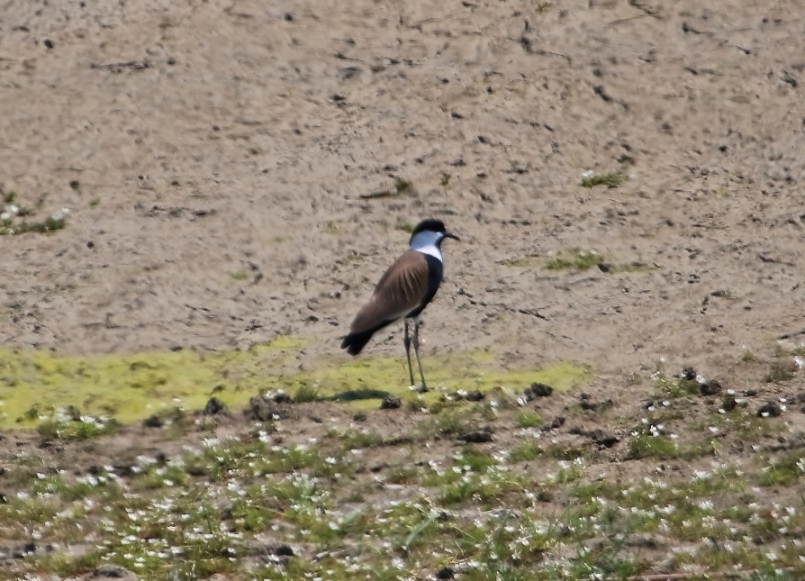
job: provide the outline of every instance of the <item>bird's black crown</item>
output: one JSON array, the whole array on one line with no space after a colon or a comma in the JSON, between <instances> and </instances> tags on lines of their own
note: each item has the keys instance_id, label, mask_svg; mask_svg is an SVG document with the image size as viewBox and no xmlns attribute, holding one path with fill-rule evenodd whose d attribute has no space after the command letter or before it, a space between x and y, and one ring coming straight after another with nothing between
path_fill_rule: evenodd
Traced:
<instances>
[{"instance_id":1,"label":"bird's black crown","mask_svg":"<svg viewBox=\"0 0 805 581\"><path fill-rule=\"evenodd\" d=\"M441 220L433 219L425 219L418 224L413 230L411 236L415 236L419 233L425 231L439 232L442 233L446 232L445 225Z\"/></svg>"}]
</instances>

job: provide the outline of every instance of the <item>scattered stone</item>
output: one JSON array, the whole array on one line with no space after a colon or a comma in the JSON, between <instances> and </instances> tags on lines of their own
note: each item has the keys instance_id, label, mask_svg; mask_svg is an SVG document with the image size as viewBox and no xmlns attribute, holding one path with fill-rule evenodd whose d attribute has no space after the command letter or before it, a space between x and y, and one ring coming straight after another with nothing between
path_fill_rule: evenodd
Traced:
<instances>
[{"instance_id":1,"label":"scattered stone","mask_svg":"<svg viewBox=\"0 0 805 581\"><path fill-rule=\"evenodd\" d=\"M696 380L697 374L694 368L690 366L683 367L681 378L687 381L691 381Z\"/></svg>"},{"instance_id":2,"label":"scattered stone","mask_svg":"<svg viewBox=\"0 0 805 581\"><path fill-rule=\"evenodd\" d=\"M94 579L101 579L105 578L118 579L125 579L134 580L138 578L130 571L123 567L115 564L107 563L108 564L103 564L96 568L89 578Z\"/></svg>"},{"instance_id":3,"label":"scattered stone","mask_svg":"<svg viewBox=\"0 0 805 581\"><path fill-rule=\"evenodd\" d=\"M733 394L728 394L723 398L721 408L728 412L733 411L737 406L737 401Z\"/></svg>"},{"instance_id":4,"label":"scattered stone","mask_svg":"<svg viewBox=\"0 0 805 581\"><path fill-rule=\"evenodd\" d=\"M361 412L359 412L353 415L353 421L358 422L362 422L366 421L367 417L366 413Z\"/></svg>"},{"instance_id":5,"label":"scattered stone","mask_svg":"<svg viewBox=\"0 0 805 581\"><path fill-rule=\"evenodd\" d=\"M591 399L591 395L587 393L584 392L579 395L580 400L587 400Z\"/></svg>"},{"instance_id":6,"label":"scattered stone","mask_svg":"<svg viewBox=\"0 0 805 581\"><path fill-rule=\"evenodd\" d=\"M557 416L551 423L548 427L547 429L550 430L557 429L563 426L565 422L565 418L561 416Z\"/></svg>"},{"instance_id":7,"label":"scattered stone","mask_svg":"<svg viewBox=\"0 0 805 581\"><path fill-rule=\"evenodd\" d=\"M721 384L717 380L713 379L701 382L699 388L701 394L706 396L715 395L721 392L722 388Z\"/></svg>"},{"instance_id":8,"label":"scattered stone","mask_svg":"<svg viewBox=\"0 0 805 581\"><path fill-rule=\"evenodd\" d=\"M525 389L523 393L527 401L532 401L533 399L551 396L554 390L551 386L537 382L533 382L530 387Z\"/></svg>"},{"instance_id":9,"label":"scattered stone","mask_svg":"<svg viewBox=\"0 0 805 581\"><path fill-rule=\"evenodd\" d=\"M598 264L597 266L601 272L605 273L609 273L612 269L612 265L608 263L603 262Z\"/></svg>"},{"instance_id":10,"label":"scattered stone","mask_svg":"<svg viewBox=\"0 0 805 581\"><path fill-rule=\"evenodd\" d=\"M777 417L781 415L782 411L780 407L777 403L773 401L769 401L759 409L757 413L758 417Z\"/></svg>"},{"instance_id":11,"label":"scattered stone","mask_svg":"<svg viewBox=\"0 0 805 581\"><path fill-rule=\"evenodd\" d=\"M212 397L207 403L203 411L204 415L213 415L226 414L228 410L226 405L222 401L216 397Z\"/></svg>"},{"instance_id":12,"label":"scattered stone","mask_svg":"<svg viewBox=\"0 0 805 581\"><path fill-rule=\"evenodd\" d=\"M380 464L374 465L369 468L370 472L375 473L379 472L383 470L388 467L388 463L382 462Z\"/></svg>"},{"instance_id":13,"label":"scattered stone","mask_svg":"<svg viewBox=\"0 0 805 581\"><path fill-rule=\"evenodd\" d=\"M440 580L451 579L455 579L455 571L450 567L444 567L436 573L436 578Z\"/></svg>"},{"instance_id":14,"label":"scattered stone","mask_svg":"<svg viewBox=\"0 0 805 581\"><path fill-rule=\"evenodd\" d=\"M476 430L464 433L458 436L458 439L467 443L485 443L493 441L493 429L489 426Z\"/></svg>"},{"instance_id":15,"label":"scattered stone","mask_svg":"<svg viewBox=\"0 0 805 581\"><path fill-rule=\"evenodd\" d=\"M163 427L165 423L164 419L156 415L151 415L143 421L143 426L151 428L158 428Z\"/></svg>"},{"instance_id":16,"label":"scattered stone","mask_svg":"<svg viewBox=\"0 0 805 581\"><path fill-rule=\"evenodd\" d=\"M754 397L758 395L758 391L753 389L752 389L745 391L744 394L745 397Z\"/></svg>"},{"instance_id":17,"label":"scattered stone","mask_svg":"<svg viewBox=\"0 0 805 581\"><path fill-rule=\"evenodd\" d=\"M0 492L0 504L8 504L9 502L8 498L4 493Z\"/></svg>"},{"instance_id":18,"label":"scattered stone","mask_svg":"<svg viewBox=\"0 0 805 581\"><path fill-rule=\"evenodd\" d=\"M380 409L398 409L402 406L402 402L400 398L393 395L389 394L382 400L381 404Z\"/></svg>"}]
</instances>

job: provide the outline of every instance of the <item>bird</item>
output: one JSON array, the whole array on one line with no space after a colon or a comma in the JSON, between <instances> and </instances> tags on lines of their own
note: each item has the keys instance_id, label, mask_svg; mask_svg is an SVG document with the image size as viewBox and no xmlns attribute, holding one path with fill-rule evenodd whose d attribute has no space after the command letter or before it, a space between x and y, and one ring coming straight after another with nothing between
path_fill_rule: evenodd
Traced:
<instances>
[{"instance_id":1,"label":"bird","mask_svg":"<svg viewBox=\"0 0 805 581\"><path fill-rule=\"evenodd\" d=\"M440 244L447 238L460 240L456 235L448 231L441 220L429 218L421 221L412 231L408 249L387 269L378 282L370 299L361 308L351 324L349 334L342 338L341 348L351 355L357 356L376 332L397 321L404 319L404 345L406 353L411 388L416 390L409 348L413 345L422 384L418 391L428 391L419 355L419 329L422 323L420 315L435 295L443 278L443 257ZM409 323L413 320L413 339L409 334Z\"/></svg>"}]
</instances>

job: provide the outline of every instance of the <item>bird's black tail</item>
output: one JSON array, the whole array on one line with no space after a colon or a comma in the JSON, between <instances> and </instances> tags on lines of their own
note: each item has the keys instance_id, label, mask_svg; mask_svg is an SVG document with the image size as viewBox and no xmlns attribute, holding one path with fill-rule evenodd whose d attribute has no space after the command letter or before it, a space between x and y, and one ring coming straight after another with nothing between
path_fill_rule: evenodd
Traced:
<instances>
[{"instance_id":1,"label":"bird's black tail","mask_svg":"<svg viewBox=\"0 0 805 581\"><path fill-rule=\"evenodd\" d=\"M349 354L354 356L358 355L371 338L377 329L372 329L355 333L351 333L343 338L341 345L341 349L346 349Z\"/></svg>"},{"instance_id":2,"label":"bird's black tail","mask_svg":"<svg viewBox=\"0 0 805 581\"><path fill-rule=\"evenodd\" d=\"M385 321L374 327L360 332L353 332L344 337L341 344L341 349L346 349L349 354L354 356L358 355L376 332L385 327L394 321L394 319Z\"/></svg>"}]
</instances>

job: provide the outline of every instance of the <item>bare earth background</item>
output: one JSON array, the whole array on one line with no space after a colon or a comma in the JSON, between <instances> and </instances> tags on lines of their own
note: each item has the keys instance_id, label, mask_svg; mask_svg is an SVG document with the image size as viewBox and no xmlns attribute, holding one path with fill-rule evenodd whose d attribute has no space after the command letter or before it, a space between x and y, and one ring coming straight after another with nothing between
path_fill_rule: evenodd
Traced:
<instances>
[{"instance_id":1,"label":"bare earth background","mask_svg":"<svg viewBox=\"0 0 805 581\"><path fill-rule=\"evenodd\" d=\"M767 367L739 366L743 352L770 359L781 336L795 346L805 341L805 206L801 201L805 179L805 12L801 2L604 0L551 2L470 0L462 2L202 0L105 2L6 0L0 6L0 188L43 217L68 207L67 228L51 235L32 234L0 237L0 347L47 348L62 353L125 353L178 347L211 350L243 348L289 334L313 339L298 363L337 353L339 338L385 268L408 244L403 227L425 217L440 217L463 241L445 243L446 280L426 315L424 351L429 354L490 347L501 354L501 366L536 366L564 359L590 364L597 378L591 394L635 404L651 387L627 385L626 375L652 371L661 360L673 372L687 364L737 390L759 387ZM612 270L546 270L549 257L575 250L599 252ZM402 356L400 327L379 334L366 353ZM617 188L579 186L585 174L623 173L628 178ZM802 430L804 414L791 415L791 425ZM363 198L387 189L393 196Z\"/></svg>"},{"instance_id":2,"label":"bare earth background","mask_svg":"<svg viewBox=\"0 0 805 581\"><path fill-rule=\"evenodd\" d=\"M265 342L282 333L315 337L320 351L331 352L383 269L407 244L407 235L393 226L436 215L462 236L461 244L446 243L446 281L427 315L428 350L437 351L496 345L503 353L535 363L566 357L591 363L602 371L621 372L665 358L716 368L746 348L759 351L781 334L805 330L802 277L805 218L800 189L805 176L805 39L796 3L676 2L670 6L620 2L564 2L542 7L532 2L428 3L162 2L96 3L19 1L4 4L0 41L0 181L21 203L47 214L69 207L68 229L55 235L2 238L2 346L52 347L61 352L128 352L177 346L219 349ZM613 264L641 261L656 268L635 274L571 273L505 266L499 261L574 249L599 251ZM589 169L599 174L623 170L630 178L617 189L579 187ZM392 187L398 177L414 186L394 199L361 200L360 196ZM371 346L374 353L399 353L398 338ZM702 301L718 289L733 299Z\"/></svg>"}]
</instances>

